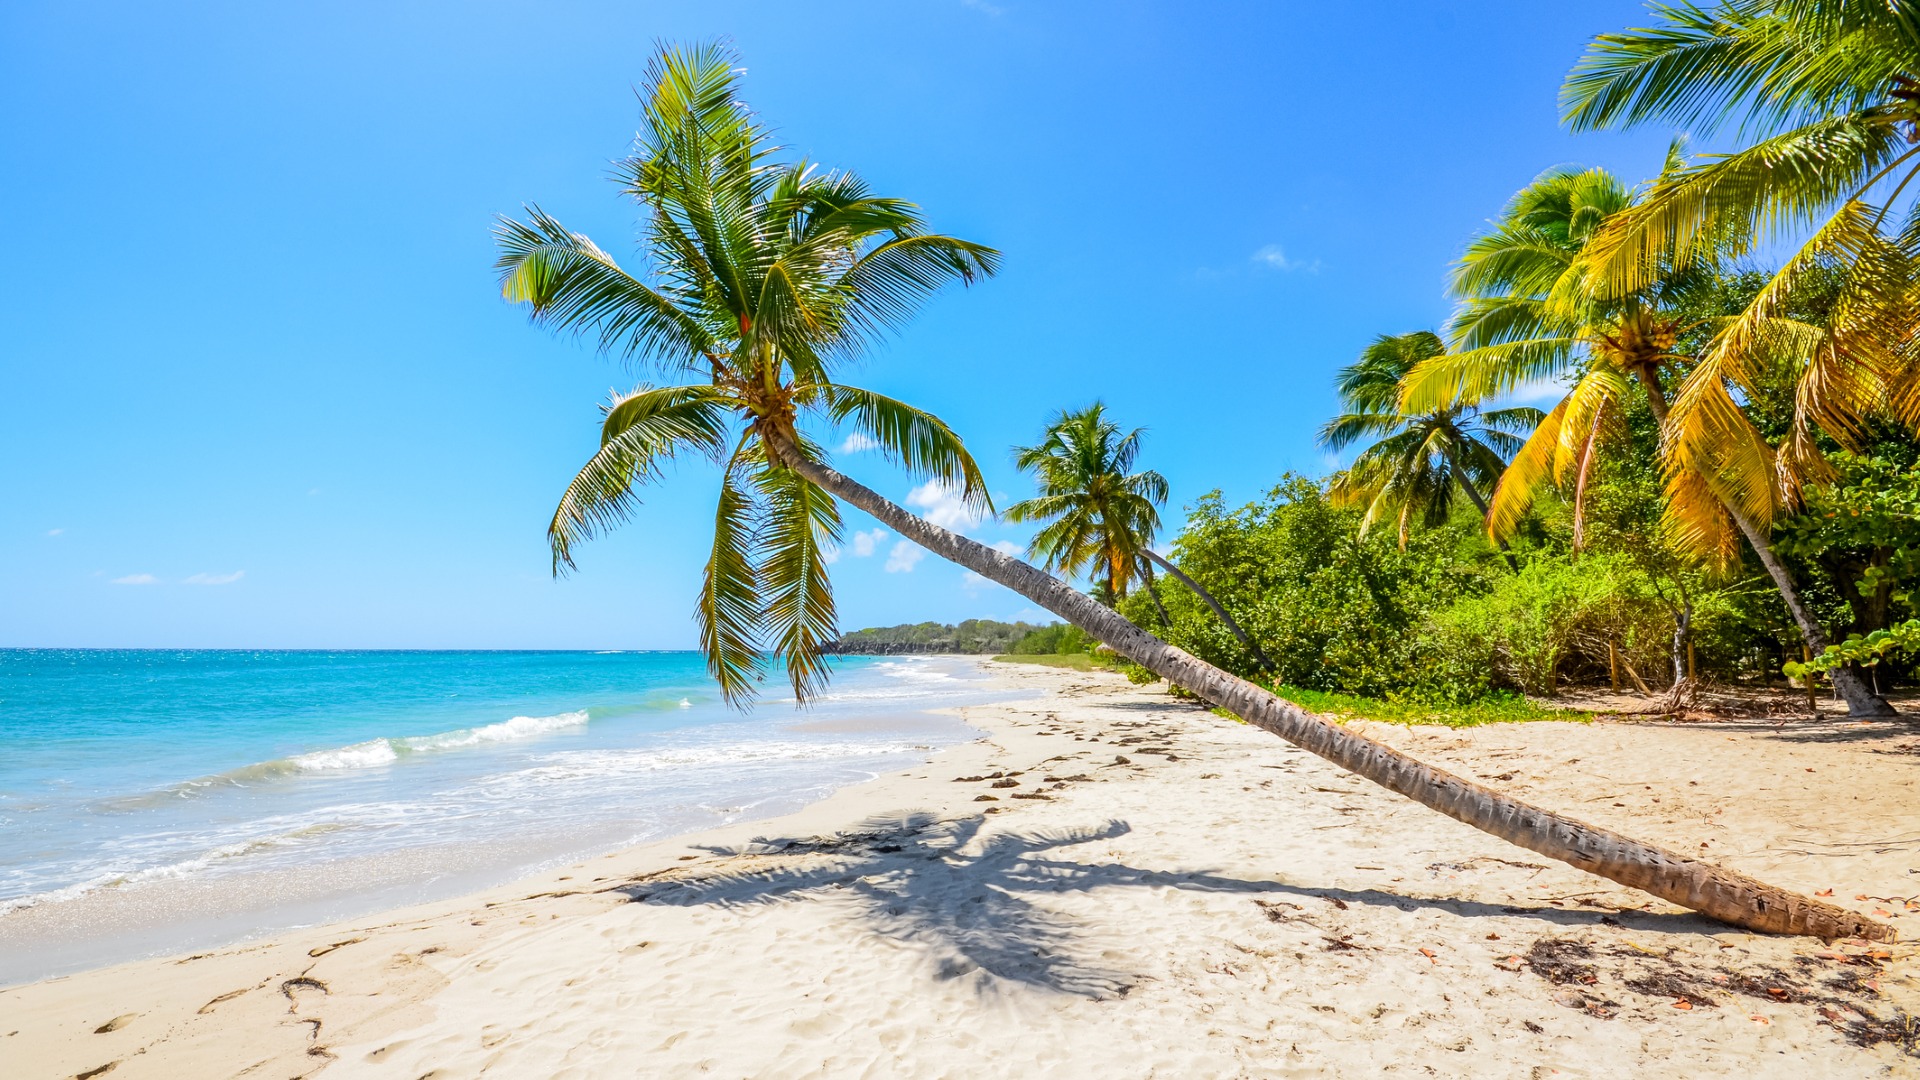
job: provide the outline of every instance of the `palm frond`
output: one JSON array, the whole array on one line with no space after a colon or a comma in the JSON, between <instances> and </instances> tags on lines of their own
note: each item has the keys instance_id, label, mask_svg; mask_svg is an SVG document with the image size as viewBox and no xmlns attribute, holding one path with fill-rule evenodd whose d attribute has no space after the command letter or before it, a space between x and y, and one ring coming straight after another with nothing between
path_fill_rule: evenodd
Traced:
<instances>
[{"instance_id":1,"label":"palm frond","mask_svg":"<svg viewBox=\"0 0 1920 1080\"><path fill-rule=\"evenodd\" d=\"M708 386L643 388L615 400L606 409L599 449L568 484L549 524L548 534L555 576L573 567L572 547L627 520L639 501L635 488L659 478L661 466L682 453L693 452L717 459L724 452L726 435L735 402Z\"/></svg>"},{"instance_id":2,"label":"palm frond","mask_svg":"<svg viewBox=\"0 0 1920 1080\"><path fill-rule=\"evenodd\" d=\"M1737 153L1711 157L1656 185L1638 205L1611 220L1582 257L1591 274L1618 293L1647 287L1667 265L1686 262L1711 249L1736 254L1750 244L1781 237L1799 229L1819 226L1827 209L1856 197L1888 165L1911 154L1892 117L1877 113L1838 115L1765 140Z\"/></svg>"},{"instance_id":3,"label":"palm frond","mask_svg":"<svg viewBox=\"0 0 1920 1080\"><path fill-rule=\"evenodd\" d=\"M1552 478L1570 399L1564 399L1545 415L1533 432L1509 462L1491 496L1486 524L1489 536L1497 540L1511 536L1534 501L1538 487Z\"/></svg>"},{"instance_id":4,"label":"palm frond","mask_svg":"<svg viewBox=\"0 0 1920 1080\"><path fill-rule=\"evenodd\" d=\"M994 510L984 478L959 436L940 418L898 400L867 390L842 384L825 384L804 388L798 396L804 404L818 405L833 422L847 424L877 442L884 455L917 479L936 479L957 490L968 506L989 513Z\"/></svg>"},{"instance_id":5,"label":"palm frond","mask_svg":"<svg viewBox=\"0 0 1920 1080\"><path fill-rule=\"evenodd\" d=\"M835 607L825 553L839 544L843 528L833 497L790 469L774 467L758 472L755 479L767 508L755 545L763 607L761 625L767 644L784 660L795 698L804 702L819 694L832 672L820 649L837 636Z\"/></svg>"},{"instance_id":6,"label":"palm frond","mask_svg":"<svg viewBox=\"0 0 1920 1080\"><path fill-rule=\"evenodd\" d=\"M760 646L764 609L755 558L754 536L761 511L741 474L764 466L764 459L742 444L724 471L715 514L715 530L710 557L705 567L696 616L700 642L710 672L730 705L743 708L753 701L767 660Z\"/></svg>"},{"instance_id":7,"label":"palm frond","mask_svg":"<svg viewBox=\"0 0 1920 1080\"><path fill-rule=\"evenodd\" d=\"M503 296L510 302L530 304L534 321L564 331L595 334L601 349L628 359L657 359L671 368L691 368L716 347L711 333L668 298L625 272L588 238L571 232L536 207L529 207L527 223L501 218L494 233L501 253L495 266L500 270Z\"/></svg>"}]
</instances>

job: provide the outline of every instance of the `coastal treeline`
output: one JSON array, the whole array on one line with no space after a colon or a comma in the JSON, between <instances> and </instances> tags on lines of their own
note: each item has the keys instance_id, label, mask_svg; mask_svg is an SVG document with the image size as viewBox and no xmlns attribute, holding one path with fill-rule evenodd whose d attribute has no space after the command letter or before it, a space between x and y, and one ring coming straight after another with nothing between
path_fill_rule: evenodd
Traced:
<instances>
[{"instance_id":1,"label":"coastal treeline","mask_svg":"<svg viewBox=\"0 0 1920 1080\"><path fill-rule=\"evenodd\" d=\"M1058 635L1060 631L1025 622L1010 623L981 619L968 619L955 624L929 622L863 629L843 634L825 646L823 651L832 654L894 655L901 654L997 654L1019 652L1027 640L1036 636Z\"/></svg>"}]
</instances>

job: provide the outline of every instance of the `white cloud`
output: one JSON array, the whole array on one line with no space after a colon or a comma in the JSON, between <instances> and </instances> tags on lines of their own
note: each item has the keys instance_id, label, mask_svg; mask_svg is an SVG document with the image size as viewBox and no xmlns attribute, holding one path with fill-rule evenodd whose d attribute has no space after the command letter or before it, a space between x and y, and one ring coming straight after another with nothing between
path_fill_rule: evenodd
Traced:
<instances>
[{"instance_id":1,"label":"white cloud","mask_svg":"<svg viewBox=\"0 0 1920 1080\"><path fill-rule=\"evenodd\" d=\"M913 489L906 498L907 505L917 509L922 517L935 525L962 532L980 522L982 516L979 510L968 505L962 498L958 489L938 480L933 480Z\"/></svg>"},{"instance_id":2,"label":"white cloud","mask_svg":"<svg viewBox=\"0 0 1920 1080\"><path fill-rule=\"evenodd\" d=\"M926 551L911 541L903 539L895 544L889 553L884 569L888 573L901 573L912 572L917 563L925 557Z\"/></svg>"},{"instance_id":3,"label":"white cloud","mask_svg":"<svg viewBox=\"0 0 1920 1080\"><path fill-rule=\"evenodd\" d=\"M1283 272L1291 272L1297 270L1304 270L1310 273L1317 273L1320 267L1318 259L1311 262L1289 258L1282 247L1276 244L1268 244L1255 251L1251 257L1253 262L1262 267Z\"/></svg>"},{"instance_id":4,"label":"white cloud","mask_svg":"<svg viewBox=\"0 0 1920 1080\"><path fill-rule=\"evenodd\" d=\"M1020 557L1024 549L1020 544L1007 540L999 540L989 545L994 549L1009 556Z\"/></svg>"},{"instance_id":5,"label":"white cloud","mask_svg":"<svg viewBox=\"0 0 1920 1080\"><path fill-rule=\"evenodd\" d=\"M850 537L845 547L828 549L824 557L829 566L835 563L844 555L849 554L854 557L865 558L874 555L881 543L891 535L887 529L877 527L871 530L856 532Z\"/></svg>"},{"instance_id":6,"label":"white cloud","mask_svg":"<svg viewBox=\"0 0 1920 1080\"><path fill-rule=\"evenodd\" d=\"M46 535L49 537L58 537L64 533L64 528L55 528L47 530Z\"/></svg>"},{"instance_id":7,"label":"white cloud","mask_svg":"<svg viewBox=\"0 0 1920 1080\"><path fill-rule=\"evenodd\" d=\"M138 573L113 579L111 583L117 585L128 585L133 586L158 584L160 580L150 573Z\"/></svg>"},{"instance_id":8,"label":"white cloud","mask_svg":"<svg viewBox=\"0 0 1920 1080\"><path fill-rule=\"evenodd\" d=\"M217 574L197 573L184 579L182 584L200 586L215 586L231 584L243 578L245 571L237 571L227 574Z\"/></svg>"},{"instance_id":9,"label":"white cloud","mask_svg":"<svg viewBox=\"0 0 1920 1080\"><path fill-rule=\"evenodd\" d=\"M839 452L846 454L858 453L868 450L879 448L882 444L877 440L861 432L855 432L848 435L839 448Z\"/></svg>"}]
</instances>

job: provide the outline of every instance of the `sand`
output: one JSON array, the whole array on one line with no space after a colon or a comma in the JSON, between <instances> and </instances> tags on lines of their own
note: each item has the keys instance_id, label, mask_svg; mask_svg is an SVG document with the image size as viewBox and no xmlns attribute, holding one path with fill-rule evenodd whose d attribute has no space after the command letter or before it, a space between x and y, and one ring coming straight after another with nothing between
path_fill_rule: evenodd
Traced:
<instances>
[{"instance_id":1,"label":"sand","mask_svg":"<svg viewBox=\"0 0 1920 1080\"><path fill-rule=\"evenodd\" d=\"M144 961L0 991L0 1073L8 1077L682 1077L1254 1076L1832 1077L1920 1075L1920 1047L1895 1017L1920 1011L1913 947L1750 936L1512 847L1356 779L1266 734L1110 675L1006 667L1032 699L963 711L986 737L786 817L636 848L487 893L192 956ZM1920 734L1907 724L1796 723L1534 723L1457 731L1363 725L1369 733L1539 803L1670 846L1692 848L1765 879L1918 925Z\"/></svg>"}]
</instances>

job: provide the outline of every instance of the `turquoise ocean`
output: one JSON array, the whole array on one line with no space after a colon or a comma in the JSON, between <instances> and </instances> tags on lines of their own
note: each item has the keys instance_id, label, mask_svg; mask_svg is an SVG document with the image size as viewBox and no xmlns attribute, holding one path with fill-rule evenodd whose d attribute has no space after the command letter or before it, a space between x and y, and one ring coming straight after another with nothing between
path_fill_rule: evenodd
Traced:
<instances>
[{"instance_id":1,"label":"turquoise ocean","mask_svg":"<svg viewBox=\"0 0 1920 1080\"><path fill-rule=\"evenodd\" d=\"M924 761L932 752L977 734L942 709L1008 697L976 661L958 658L843 658L828 693L806 710L780 699L778 683L750 714L726 709L697 654L684 652L427 652L0 649L0 985L146 956L212 947L278 930L459 894L641 842L797 809L844 786Z\"/></svg>"}]
</instances>

